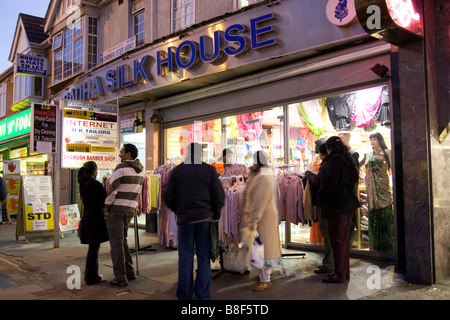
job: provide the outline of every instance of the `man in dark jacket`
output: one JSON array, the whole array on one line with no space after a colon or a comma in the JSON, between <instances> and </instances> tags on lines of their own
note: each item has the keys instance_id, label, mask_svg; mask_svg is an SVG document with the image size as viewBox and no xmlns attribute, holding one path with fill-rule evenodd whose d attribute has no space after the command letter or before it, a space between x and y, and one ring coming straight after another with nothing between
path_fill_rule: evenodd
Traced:
<instances>
[{"instance_id":1,"label":"man in dark jacket","mask_svg":"<svg viewBox=\"0 0 450 320\"><path fill-rule=\"evenodd\" d=\"M177 215L178 235L178 248L179 262L177 296L181 300L190 299L195 291L197 299L206 299L210 298L211 270L209 253L211 244L210 233L210 227L212 219L218 219L224 203L225 196L224 191L215 168L201 161L202 149L201 144L193 143L189 146L186 160L171 171L163 197L166 204ZM197 259L197 273L194 287L193 276L194 248Z\"/></svg>"}]
</instances>

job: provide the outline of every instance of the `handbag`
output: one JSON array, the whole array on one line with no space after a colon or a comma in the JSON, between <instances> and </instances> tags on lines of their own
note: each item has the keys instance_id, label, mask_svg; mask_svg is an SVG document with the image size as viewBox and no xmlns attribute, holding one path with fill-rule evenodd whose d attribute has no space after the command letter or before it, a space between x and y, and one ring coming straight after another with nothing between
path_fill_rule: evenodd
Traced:
<instances>
[{"instance_id":1,"label":"handbag","mask_svg":"<svg viewBox=\"0 0 450 320\"><path fill-rule=\"evenodd\" d=\"M219 234L218 229L218 220L213 220L210 225L211 249L210 247L210 258L213 263L219 258L220 254Z\"/></svg>"}]
</instances>

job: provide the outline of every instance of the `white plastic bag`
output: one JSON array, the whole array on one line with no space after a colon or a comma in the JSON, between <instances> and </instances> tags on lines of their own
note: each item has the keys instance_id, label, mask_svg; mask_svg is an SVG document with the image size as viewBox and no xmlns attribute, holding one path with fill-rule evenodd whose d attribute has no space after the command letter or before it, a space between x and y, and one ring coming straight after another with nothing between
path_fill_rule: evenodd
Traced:
<instances>
[{"instance_id":1,"label":"white plastic bag","mask_svg":"<svg viewBox=\"0 0 450 320\"><path fill-rule=\"evenodd\" d=\"M251 251L251 264L255 267L261 269L264 267L264 245L261 240L258 234L259 233L256 233L253 244L253 247Z\"/></svg>"}]
</instances>

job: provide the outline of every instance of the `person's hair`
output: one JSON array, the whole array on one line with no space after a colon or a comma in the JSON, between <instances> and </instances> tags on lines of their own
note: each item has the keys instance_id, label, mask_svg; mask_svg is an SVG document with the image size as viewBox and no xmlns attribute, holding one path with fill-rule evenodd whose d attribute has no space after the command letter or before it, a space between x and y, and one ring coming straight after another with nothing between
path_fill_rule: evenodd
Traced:
<instances>
[{"instance_id":1,"label":"person's hair","mask_svg":"<svg viewBox=\"0 0 450 320\"><path fill-rule=\"evenodd\" d=\"M138 156L138 151L137 147L133 144L125 144L123 145L125 152L126 153L130 153L132 159L135 160Z\"/></svg>"},{"instance_id":2,"label":"person's hair","mask_svg":"<svg viewBox=\"0 0 450 320\"><path fill-rule=\"evenodd\" d=\"M92 175L97 168L97 164L93 161L88 161L83 164L83 165L78 171L78 181L80 185L80 189L84 186L87 181L92 177Z\"/></svg>"},{"instance_id":3,"label":"person's hair","mask_svg":"<svg viewBox=\"0 0 450 320\"><path fill-rule=\"evenodd\" d=\"M232 150L228 148L224 148L226 149L223 149L222 153L222 157L225 158L227 154L233 154Z\"/></svg>"},{"instance_id":4,"label":"person's hair","mask_svg":"<svg viewBox=\"0 0 450 320\"><path fill-rule=\"evenodd\" d=\"M334 154L338 154L345 158L349 163L351 166L351 179L355 182L359 180L359 173L356 168L356 165L351 155L350 155L348 147L344 144L341 138L337 136L332 136L327 140L326 144L327 150L329 150L328 158L329 157L330 157Z\"/></svg>"},{"instance_id":5,"label":"person's hair","mask_svg":"<svg viewBox=\"0 0 450 320\"><path fill-rule=\"evenodd\" d=\"M380 133L376 132L378 133L374 133L369 136L369 139L376 138L379 142L380 145L382 149L388 149L386 145L385 141L383 137Z\"/></svg>"},{"instance_id":6,"label":"person's hair","mask_svg":"<svg viewBox=\"0 0 450 320\"><path fill-rule=\"evenodd\" d=\"M320 153L324 155L327 155L327 150L326 143L324 143L320 145L318 149L318 153Z\"/></svg>"},{"instance_id":7,"label":"person's hair","mask_svg":"<svg viewBox=\"0 0 450 320\"><path fill-rule=\"evenodd\" d=\"M262 150L259 150L255 152L253 156L253 162L256 166L257 167L253 170L256 172L259 172L261 167L267 165L267 158L265 154Z\"/></svg>"},{"instance_id":8,"label":"person's hair","mask_svg":"<svg viewBox=\"0 0 450 320\"><path fill-rule=\"evenodd\" d=\"M321 138L317 140L315 140L315 149L314 151L316 154L320 152L319 147L324 144L326 143L326 139L325 138Z\"/></svg>"}]
</instances>

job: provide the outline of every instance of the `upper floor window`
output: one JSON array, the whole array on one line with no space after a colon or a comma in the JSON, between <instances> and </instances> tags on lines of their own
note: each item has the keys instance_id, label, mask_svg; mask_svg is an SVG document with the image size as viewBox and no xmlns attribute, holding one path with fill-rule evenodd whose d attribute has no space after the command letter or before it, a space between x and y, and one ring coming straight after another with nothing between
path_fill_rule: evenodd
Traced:
<instances>
[{"instance_id":1,"label":"upper floor window","mask_svg":"<svg viewBox=\"0 0 450 320\"><path fill-rule=\"evenodd\" d=\"M173 0L173 5L172 10L173 8L172 23L172 32L184 29L194 24L194 0Z\"/></svg>"},{"instance_id":2,"label":"upper floor window","mask_svg":"<svg viewBox=\"0 0 450 320\"><path fill-rule=\"evenodd\" d=\"M83 68L83 19L80 19L71 26L71 27L65 30L53 38L53 50L54 54L53 69L53 75L54 81L58 81L68 77L82 70Z\"/></svg>"},{"instance_id":3,"label":"upper floor window","mask_svg":"<svg viewBox=\"0 0 450 320\"><path fill-rule=\"evenodd\" d=\"M96 66L98 62L97 59L98 55L97 34L97 18L89 17L88 20L88 69L90 69Z\"/></svg>"},{"instance_id":4,"label":"upper floor window","mask_svg":"<svg viewBox=\"0 0 450 320\"><path fill-rule=\"evenodd\" d=\"M134 35L136 38L136 45L144 44L145 40L145 33L144 12L145 6L143 0L136 0L133 4L133 12L132 10L133 17Z\"/></svg>"},{"instance_id":5,"label":"upper floor window","mask_svg":"<svg viewBox=\"0 0 450 320\"><path fill-rule=\"evenodd\" d=\"M0 85L0 117L4 117L6 113L6 104L7 88L7 84L5 83L1 84Z\"/></svg>"},{"instance_id":6,"label":"upper floor window","mask_svg":"<svg viewBox=\"0 0 450 320\"><path fill-rule=\"evenodd\" d=\"M14 77L14 93L13 100L14 104L24 100L25 99L31 97L43 98L43 86L44 82L41 77L29 76L21 74L16 74Z\"/></svg>"}]
</instances>

